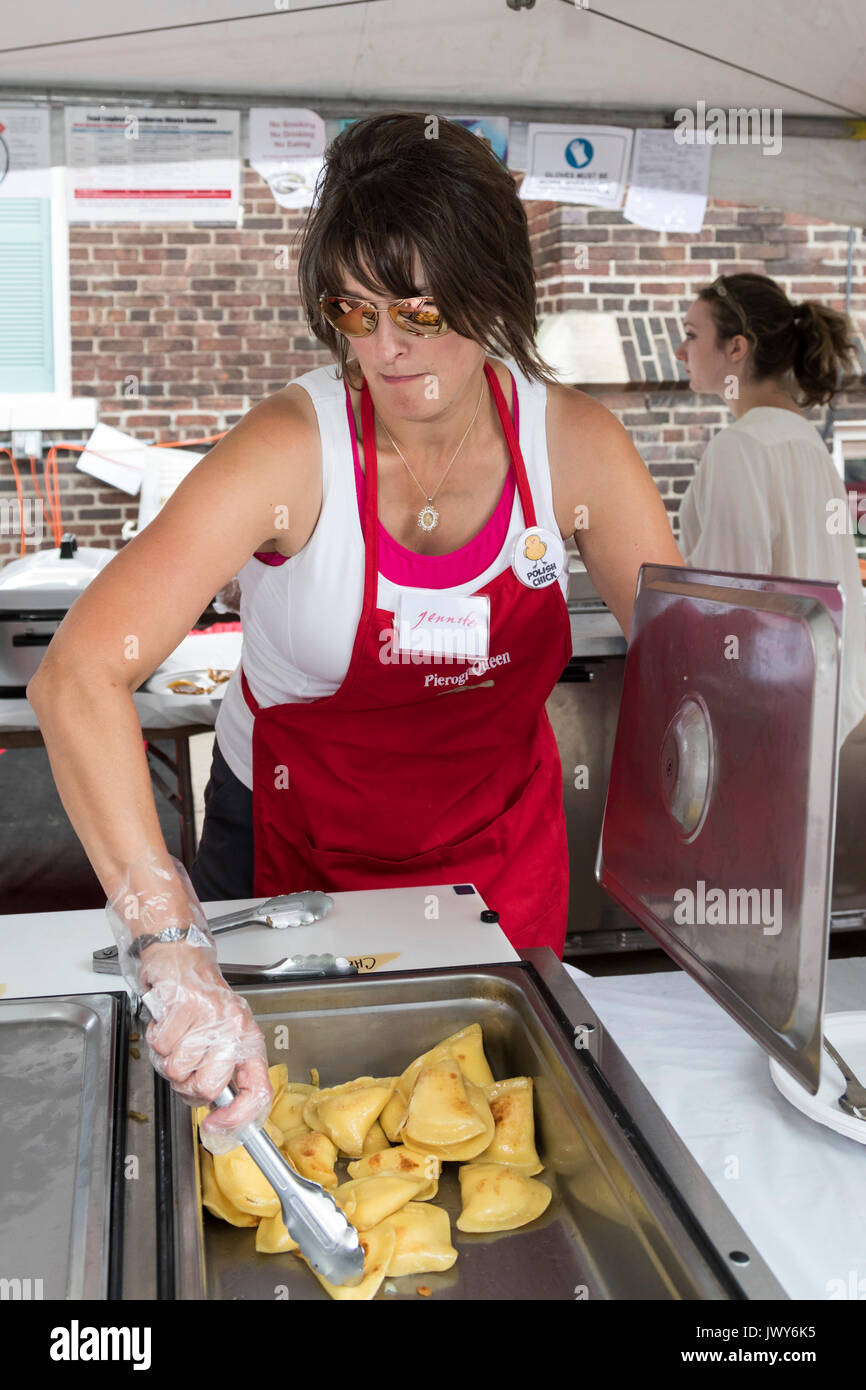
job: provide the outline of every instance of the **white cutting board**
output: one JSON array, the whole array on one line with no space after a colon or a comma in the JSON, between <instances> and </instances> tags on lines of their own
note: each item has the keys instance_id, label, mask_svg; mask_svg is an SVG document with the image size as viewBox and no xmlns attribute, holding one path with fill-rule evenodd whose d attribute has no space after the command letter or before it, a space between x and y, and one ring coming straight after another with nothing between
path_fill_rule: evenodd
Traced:
<instances>
[{"instance_id":1,"label":"white cutting board","mask_svg":"<svg viewBox=\"0 0 866 1390\"><path fill-rule=\"evenodd\" d=\"M282 930L247 928L216 937L220 961L272 964L286 955L304 953L344 955L358 963L363 973L511 962L520 959L497 924L482 923L479 915L486 905L478 893L456 894L451 884L434 886L333 893L334 907L326 918L312 926ZM114 943L103 908L77 911L0 916L0 997L7 998L113 991L126 988L121 977L94 973L91 963L92 951ZM262 897L203 904L209 918L261 902Z\"/></svg>"}]
</instances>

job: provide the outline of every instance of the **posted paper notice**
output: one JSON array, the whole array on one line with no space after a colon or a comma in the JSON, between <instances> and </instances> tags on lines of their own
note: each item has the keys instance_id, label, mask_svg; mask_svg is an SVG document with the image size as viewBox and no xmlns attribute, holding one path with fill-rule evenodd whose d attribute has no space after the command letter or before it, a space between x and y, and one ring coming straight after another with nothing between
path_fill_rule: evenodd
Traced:
<instances>
[{"instance_id":1,"label":"posted paper notice","mask_svg":"<svg viewBox=\"0 0 866 1390\"><path fill-rule=\"evenodd\" d=\"M240 205L240 111L111 107L65 107L67 182L67 208L69 221L154 222L218 221L238 225Z\"/></svg>"},{"instance_id":2,"label":"posted paper notice","mask_svg":"<svg viewBox=\"0 0 866 1390\"><path fill-rule=\"evenodd\" d=\"M622 204L634 133L629 128L543 124L529 123L527 137L527 173L518 192L522 200L542 200L616 208Z\"/></svg>"},{"instance_id":3,"label":"posted paper notice","mask_svg":"<svg viewBox=\"0 0 866 1390\"><path fill-rule=\"evenodd\" d=\"M686 144L677 142L674 130L638 129L636 134L630 184L623 213L628 221L652 230L696 234L702 229L708 194L711 148L709 144Z\"/></svg>"},{"instance_id":4,"label":"posted paper notice","mask_svg":"<svg viewBox=\"0 0 866 1390\"><path fill-rule=\"evenodd\" d=\"M304 108L251 107L249 115L249 161L253 169L265 178L278 205L290 209L312 206L318 177L322 169L325 144L325 124L315 111Z\"/></svg>"}]
</instances>

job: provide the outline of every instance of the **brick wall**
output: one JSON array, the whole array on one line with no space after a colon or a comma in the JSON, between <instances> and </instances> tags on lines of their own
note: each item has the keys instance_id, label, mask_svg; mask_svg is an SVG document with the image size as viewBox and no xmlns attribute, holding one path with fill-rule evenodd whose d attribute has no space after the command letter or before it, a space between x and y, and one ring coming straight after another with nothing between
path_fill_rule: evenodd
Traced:
<instances>
[{"instance_id":1,"label":"brick wall","mask_svg":"<svg viewBox=\"0 0 866 1390\"><path fill-rule=\"evenodd\" d=\"M193 440L226 430L260 398L329 358L307 331L295 292L296 238L306 215L279 210L261 176L244 168L244 224L235 230L170 224L138 227L92 224L69 227L73 393L98 398L100 419L148 443ZM675 525L680 499L710 436L731 419L720 400L693 395L673 357L683 315L701 284L733 268L771 274L795 297L816 297L843 308L848 229L777 210L745 208L713 200L700 233L694 236L658 233L630 225L619 212L542 203L527 203L536 262L540 313L586 309L615 315L628 368L623 380L586 387L622 419L651 470ZM139 501L76 470L77 455L64 451L57 460L63 523L85 545L120 547L123 522L137 519ZM857 235L852 316L862 324L866 316L866 243ZM838 398L838 418L866 418L866 389ZM0 499L14 499L15 487L8 459L0 469ZM18 556L18 538L0 534L0 564ZM59 431L44 435L44 447L61 439L84 440L87 434ZM26 459L20 467L26 498L35 496ZM54 544L47 528L41 546ZM826 412L811 412L819 426Z\"/></svg>"},{"instance_id":2,"label":"brick wall","mask_svg":"<svg viewBox=\"0 0 866 1390\"><path fill-rule=\"evenodd\" d=\"M681 322L698 289L718 275L749 271L777 279L793 299L818 298L833 308L844 309L849 229L778 209L756 209L710 199L701 232L693 235L661 233L633 226L617 211L536 202L526 204L535 254L540 314L579 310L615 314L628 370L628 382L585 387L620 417L655 478L676 531L680 500L710 437L733 418L719 398L694 394L674 353L681 341ZM861 375L866 373L866 245L860 233L855 237L850 313L857 327ZM866 419L866 384L861 380L858 388L839 394L834 405L835 419ZM820 430L828 418L826 407L808 412Z\"/></svg>"}]
</instances>

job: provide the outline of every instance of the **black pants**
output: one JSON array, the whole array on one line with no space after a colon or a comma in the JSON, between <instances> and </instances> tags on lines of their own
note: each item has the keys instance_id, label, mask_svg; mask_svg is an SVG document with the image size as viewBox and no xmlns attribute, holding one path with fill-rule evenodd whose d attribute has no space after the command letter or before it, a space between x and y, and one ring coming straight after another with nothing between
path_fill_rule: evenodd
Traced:
<instances>
[{"instance_id":1,"label":"black pants","mask_svg":"<svg viewBox=\"0 0 866 1390\"><path fill-rule=\"evenodd\" d=\"M190 874L193 886L201 902L214 900L251 898L255 896L253 884L254 868L252 791L237 779L226 763L215 738L210 777L204 792L205 814L201 840Z\"/></svg>"}]
</instances>

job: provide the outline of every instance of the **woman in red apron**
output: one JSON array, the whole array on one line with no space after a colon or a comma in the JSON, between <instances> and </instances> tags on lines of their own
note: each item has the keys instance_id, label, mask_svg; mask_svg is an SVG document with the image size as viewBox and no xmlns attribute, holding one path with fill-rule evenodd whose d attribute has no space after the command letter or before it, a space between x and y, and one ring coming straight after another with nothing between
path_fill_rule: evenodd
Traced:
<instances>
[{"instance_id":1,"label":"woman in red apron","mask_svg":"<svg viewBox=\"0 0 866 1390\"><path fill-rule=\"evenodd\" d=\"M526 212L505 163L459 123L398 111L352 123L331 145L298 263L298 284L310 327L346 369L349 336L364 378L359 410L365 471L363 602L346 675L331 695L258 707L246 679L242 691L254 717L252 748L253 893L267 896L305 887L339 890L472 882L493 910L515 947L548 945L561 955L566 927L568 873L560 759L544 703L571 655L570 627L561 587L562 538L577 530L587 569L627 635L639 564L680 562L657 488L622 427L604 407L560 385L535 348L536 288ZM162 842L130 694L165 657L162 642L203 594L213 594L265 543L299 556L316 529L319 442L305 389L291 385L258 403L190 475L143 533L90 585L54 639L74 667L82 652L100 651L106 679L100 709L118 712L111 745L115 777L93 777L80 797L87 755L105 757L94 730L80 764L71 762L83 730L48 716L49 693L57 684L45 660L47 742L64 802L121 924L117 937L127 978L159 993L167 1014L147 1031L153 1057L185 1098L214 1099L232 1075L240 1091L234 1103L206 1121L204 1132L224 1138L266 1105L269 1088L264 1043L245 1003L224 984L197 894ZM395 615L379 606L378 520L416 537L409 459L377 453L374 407L387 435L389 423L434 492L416 518L425 531L438 525L433 472L456 446L462 481L444 493L440 549L457 548L484 515L506 443L526 530L478 593L435 591L440 613L483 634L481 653L444 663L417 660L406 631L432 622L404 614L418 590L399 588L398 659L393 661ZM491 359L505 357L546 390L544 417L527 436L549 471L555 531L539 528L524 461ZM140 633L140 652L118 656L104 633ZM182 590L150 584L169 556L182 574ZM486 394L486 415L462 456L457 441ZM277 535L272 499L287 501L295 533ZM432 402L418 380L423 372L435 380Z\"/></svg>"},{"instance_id":2,"label":"woman in red apron","mask_svg":"<svg viewBox=\"0 0 866 1390\"><path fill-rule=\"evenodd\" d=\"M383 642L389 641L396 615L376 607L378 580L377 460L372 400L365 381L361 394L365 470L365 573L363 606L348 672L336 693L324 699L259 708L243 675L243 694L253 714L254 893L269 896L309 886L329 891L470 882L499 914L501 926L515 947L549 945L561 956L565 938L568 895L568 863L560 757L544 703L571 657L571 633L565 598L556 579L540 588L528 587L509 566L480 592L490 603L489 661L504 655L508 660L486 666L472 658L447 665L382 661ZM508 445L526 527L534 528L536 517L520 447L495 373L486 362L484 369ZM424 679L432 671L467 672L466 684L443 690Z\"/></svg>"}]
</instances>

